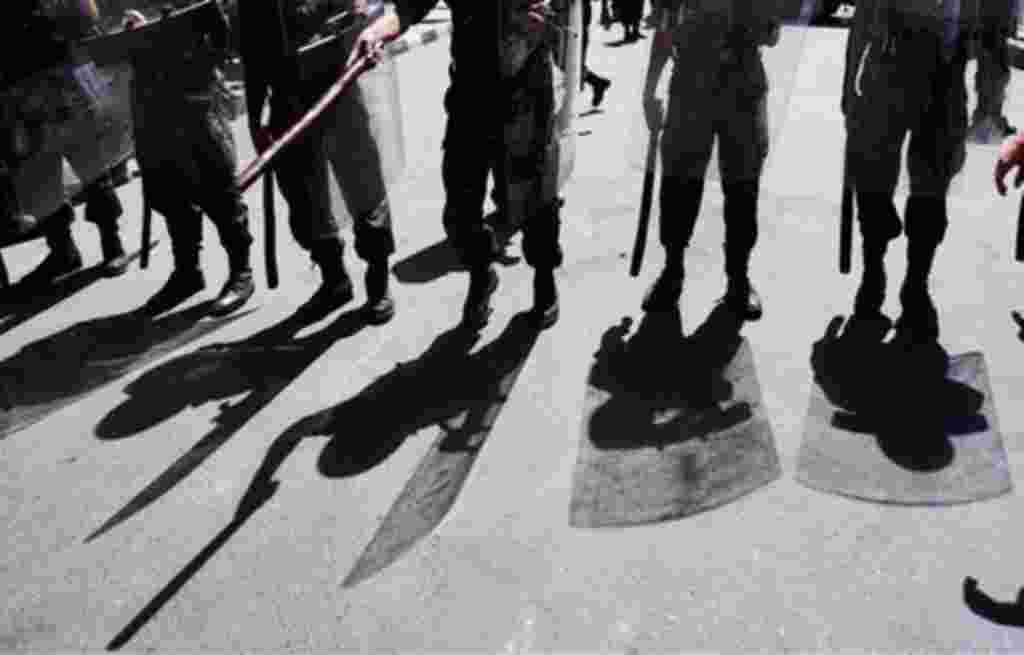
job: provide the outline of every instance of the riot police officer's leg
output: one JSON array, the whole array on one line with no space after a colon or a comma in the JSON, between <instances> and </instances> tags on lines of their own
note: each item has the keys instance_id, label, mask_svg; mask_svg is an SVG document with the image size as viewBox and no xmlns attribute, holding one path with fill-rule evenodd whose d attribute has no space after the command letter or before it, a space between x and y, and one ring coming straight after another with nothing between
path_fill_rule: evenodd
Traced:
<instances>
[{"instance_id":1,"label":"riot police officer's leg","mask_svg":"<svg viewBox=\"0 0 1024 655\"><path fill-rule=\"evenodd\" d=\"M344 245L337 221L331 209L328 178L328 164L323 144L323 126L314 123L305 134L282 151L275 170L281 190L289 206L289 222L294 237L300 246L309 251L312 259L321 270L322 285L299 311L311 320L319 319L349 303L354 297L353 285L344 264ZM272 111L272 122L278 130L286 128L290 114Z\"/></svg>"},{"instance_id":2,"label":"riot police officer's leg","mask_svg":"<svg viewBox=\"0 0 1024 655\"><path fill-rule=\"evenodd\" d=\"M25 288L44 288L52 284L57 278L81 269L83 265L82 256L73 239L71 228L75 214L71 205L66 203L43 221L44 234L49 250L47 257L34 269L20 281L19 285ZM63 192L62 172L64 163L60 154L54 154L46 157L40 157L30 164L31 169L24 165L18 172L15 187L19 194L23 192L27 194L58 194ZM46 184L25 184L26 179L32 181L45 180Z\"/></svg>"},{"instance_id":3,"label":"riot police officer's leg","mask_svg":"<svg viewBox=\"0 0 1024 655\"><path fill-rule=\"evenodd\" d=\"M443 218L445 232L461 263L468 269L470 278L468 291L463 310L463 324L472 327L483 327L491 315L490 299L498 285L498 277L492 265L500 252L493 230L483 222L483 206L487 181L498 146L496 136L488 143L480 143L478 138L474 139L478 132L468 129L461 134L454 118L449 117L442 161L442 178L446 195Z\"/></svg>"},{"instance_id":4,"label":"riot police officer's leg","mask_svg":"<svg viewBox=\"0 0 1024 655\"><path fill-rule=\"evenodd\" d=\"M706 170L711 156L714 137L709 105L706 111L690 111L690 103L702 101L696 93L692 95L673 83L660 147L663 165L660 192L659 238L665 252L665 265L658 277L645 294L641 307L647 312L673 310L681 297L684 278L684 253L691 240L699 213L704 191Z\"/></svg>"},{"instance_id":5,"label":"riot police officer's leg","mask_svg":"<svg viewBox=\"0 0 1024 655\"><path fill-rule=\"evenodd\" d=\"M559 144L557 139L552 138L545 151L541 167L537 172L535 200L527 205L528 211L523 226L522 251L527 264L534 269L533 291L534 299L531 315L538 328L545 329L555 324L559 316L559 300L553 271L562 265L564 255L560 244L561 212L564 201L558 196L557 181L558 174Z\"/></svg>"},{"instance_id":6,"label":"riot police officer's leg","mask_svg":"<svg viewBox=\"0 0 1024 655\"><path fill-rule=\"evenodd\" d=\"M599 107L603 100L604 96L611 84L610 80L594 73L587 64L587 59L590 37L590 28L592 21L592 6L590 0L583 0L583 23L581 52L582 68L583 74L580 81L580 91L586 84L590 84L593 92L592 105L595 108Z\"/></svg>"},{"instance_id":7,"label":"riot police officer's leg","mask_svg":"<svg viewBox=\"0 0 1024 655\"><path fill-rule=\"evenodd\" d=\"M200 253L202 238L202 213L190 200L188 176L182 174L182 169L173 162L165 162L153 168L143 167L143 185L152 209L163 216L171 242L174 265L171 275L165 283L139 310L140 315L156 316L170 310L206 288L206 282L200 267Z\"/></svg>"},{"instance_id":8,"label":"riot police officer's leg","mask_svg":"<svg viewBox=\"0 0 1024 655\"><path fill-rule=\"evenodd\" d=\"M44 221L45 238L49 251L47 257L34 269L19 281L19 285L25 288L35 289L50 286L57 278L80 270L83 266L82 256L73 239L71 228L75 216L73 207L69 203L65 203L57 211Z\"/></svg>"},{"instance_id":9,"label":"riot police officer's leg","mask_svg":"<svg viewBox=\"0 0 1024 655\"><path fill-rule=\"evenodd\" d=\"M229 275L211 309L211 314L221 316L234 312L245 304L255 292L250 254L253 238L249 228L248 209L235 185L235 170L237 166L237 153L229 121L217 109L211 109L192 117L196 122L194 152L199 171L198 203L215 225L229 261Z\"/></svg>"},{"instance_id":10,"label":"riot police officer's leg","mask_svg":"<svg viewBox=\"0 0 1024 655\"><path fill-rule=\"evenodd\" d=\"M364 279L367 299L363 309L366 319L372 324L382 324L391 320L395 311L394 301L389 291L389 259L395 250L391 213L380 153L376 142L371 132L370 117L359 89L354 88L352 93L342 97L337 104L324 142L327 155L348 209L353 217L354 246L357 254L367 265ZM338 140L337 146L332 145L332 140Z\"/></svg>"},{"instance_id":11,"label":"riot police officer's leg","mask_svg":"<svg viewBox=\"0 0 1024 655\"><path fill-rule=\"evenodd\" d=\"M912 135L908 150L908 169L911 185L905 216L907 240L907 273L899 294L903 311L897 325L898 338L909 343L935 341L939 335L938 316L929 291L928 282L938 247L944 239L948 225L947 195L950 183L963 166L966 156L965 143L967 117L966 106L966 91L963 79L963 59L943 67L938 76L933 100L918 130Z\"/></svg>"},{"instance_id":12,"label":"riot police officer's leg","mask_svg":"<svg viewBox=\"0 0 1024 655\"><path fill-rule=\"evenodd\" d=\"M766 103L766 95L758 91L756 96L751 96L752 89L743 89L751 76L744 75L736 81L736 93L725 96L736 98L727 106L721 106L715 132L719 140L719 163L725 201L724 206L725 238L724 248L727 289L722 300L738 314L747 320L758 320L763 314L762 301L748 278L749 261L758 237L758 207L760 180L769 145Z\"/></svg>"},{"instance_id":13,"label":"riot police officer's leg","mask_svg":"<svg viewBox=\"0 0 1024 655\"><path fill-rule=\"evenodd\" d=\"M888 322L882 311L885 298L887 281L884 260L889 242L901 235L902 225L893 201L893 195L899 178L902 146L906 133L906 117L897 111L871 112L869 106L861 105L847 120L848 175L852 177L856 195L857 213L862 239L862 254L863 268L861 282L855 296L853 314L857 319Z\"/></svg>"},{"instance_id":14,"label":"riot police officer's leg","mask_svg":"<svg viewBox=\"0 0 1024 655\"><path fill-rule=\"evenodd\" d=\"M111 276L119 276L126 272L130 262L119 235L119 219L123 214L123 208L115 188L112 173L107 172L89 186L86 190L85 220L95 225L100 232L104 274Z\"/></svg>"}]
</instances>

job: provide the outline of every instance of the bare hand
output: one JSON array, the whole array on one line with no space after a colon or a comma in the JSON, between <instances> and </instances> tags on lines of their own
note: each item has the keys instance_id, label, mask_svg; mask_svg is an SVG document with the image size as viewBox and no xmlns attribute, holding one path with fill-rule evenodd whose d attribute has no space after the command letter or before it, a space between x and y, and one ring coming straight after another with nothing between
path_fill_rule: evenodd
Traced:
<instances>
[{"instance_id":1,"label":"bare hand","mask_svg":"<svg viewBox=\"0 0 1024 655\"><path fill-rule=\"evenodd\" d=\"M349 68L359 57L365 57L372 63L377 65L383 57L385 44L398 36L400 31L398 17L392 14L385 14L372 22L360 33L355 42L346 65Z\"/></svg>"},{"instance_id":2,"label":"bare hand","mask_svg":"<svg viewBox=\"0 0 1024 655\"><path fill-rule=\"evenodd\" d=\"M547 22L547 17L553 12L550 8L550 0L533 0L527 9L527 13L528 23L531 30L538 31L545 29Z\"/></svg>"},{"instance_id":3,"label":"bare hand","mask_svg":"<svg viewBox=\"0 0 1024 655\"><path fill-rule=\"evenodd\" d=\"M1014 182L1014 188L1020 188L1024 181L1024 142L1024 135L1009 138L1002 144L999 157L995 165L994 176L995 185L1000 195L1005 197L1007 190L1005 179L1008 173L1016 167L1017 172Z\"/></svg>"}]
</instances>

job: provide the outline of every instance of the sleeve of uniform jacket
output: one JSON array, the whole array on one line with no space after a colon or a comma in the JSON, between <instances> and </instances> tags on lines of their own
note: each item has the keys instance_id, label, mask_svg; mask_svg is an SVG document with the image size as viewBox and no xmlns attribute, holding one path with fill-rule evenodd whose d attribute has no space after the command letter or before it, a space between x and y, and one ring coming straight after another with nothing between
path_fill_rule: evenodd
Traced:
<instances>
[{"instance_id":1,"label":"sleeve of uniform jacket","mask_svg":"<svg viewBox=\"0 0 1024 655\"><path fill-rule=\"evenodd\" d=\"M437 4L437 0L394 0L395 9L400 21L401 29L404 30L424 19L427 15ZM478 2L484 0L469 0L473 2Z\"/></svg>"}]
</instances>

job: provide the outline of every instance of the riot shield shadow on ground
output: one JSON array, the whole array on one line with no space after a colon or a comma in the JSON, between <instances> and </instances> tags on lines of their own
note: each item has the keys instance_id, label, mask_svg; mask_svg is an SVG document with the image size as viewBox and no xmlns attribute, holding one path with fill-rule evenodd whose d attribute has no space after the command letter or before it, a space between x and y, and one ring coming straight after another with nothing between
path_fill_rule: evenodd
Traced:
<instances>
[{"instance_id":1,"label":"riot shield shadow on ground","mask_svg":"<svg viewBox=\"0 0 1024 655\"><path fill-rule=\"evenodd\" d=\"M1007 453L1000 430L984 355L978 351L951 356L937 343L909 345L884 340L890 329L888 320L852 319L840 335L843 317L834 317L822 337L814 344L810 359L813 377L796 472L797 481L812 489L873 502L909 505L947 505L988 499L1010 492L1013 487Z\"/></svg>"},{"instance_id":2,"label":"riot shield shadow on ground","mask_svg":"<svg viewBox=\"0 0 1024 655\"><path fill-rule=\"evenodd\" d=\"M123 404L111 410L95 429L97 437L105 440L120 439L138 434L172 417L188 407L226 399L247 392L245 398L233 404L223 402L213 429L203 436L185 453L86 539L87 544L140 512L186 478L211 456L254 416L265 407L335 342L354 335L366 325L357 308L344 313L324 329L298 340L291 338L308 323L297 313L247 339L231 344L214 344L172 360L146 373L124 390L130 396Z\"/></svg>"},{"instance_id":3,"label":"riot shield shadow on ground","mask_svg":"<svg viewBox=\"0 0 1024 655\"><path fill-rule=\"evenodd\" d=\"M456 498L481 445L487 437L538 337L524 313L515 317L500 336L474 355L468 356L481 335L460 326L441 334L417 360L399 365L351 399L297 421L273 442L240 502L232 521L205 546L108 644L110 651L123 647L164 606L275 493L280 484L273 475L306 437L329 436L317 467L327 477L349 477L364 473L382 462L410 436L422 428L440 424L441 432L344 584L351 586L386 568L438 525Z\"/></svg>"},{"instance_id":4,"label":"riot shield shadow on ground","mask_svg":"<svg viewBox=\"0 0 1024 655\"><path fill-rule=\"evenodd\" d=\"M598 408L590 418L590 434L592 442L598 449L627 449L653 446L659 448L681 440L703 439L713 432L721 432L751 417L749 402L729 403L733 396L733 384L723 377L724 369L735 356L741 342L739 331L742 323L725 310L717 309L700 329L688 339L683 336L680 312L676 310L645 314L635 334L626 342L625 337L632 320L628 318L606 332L591 372L590 385L611 394L609 400Z\"/></svg>"},{"instance_id":5,"label":"riot shield shadow on ground","mask_svg":"<svg viewBox=\"0 0 1024 655\"><path fill-rule=\"evenodd\" d=\"M80 322L56 334L30 344L0 365L0 379L4 379L4 393L0 407L0 440L36 423L52 413L84 397L88 394L203 336L249 313L245 312L221 319L207 319L209 302L151 321L129 313Z\"/></svg>"},{"instance_id":6,"label":"riot shield shadow on ground","mask_svg":"<svg viewBox=\"0 0 1024 655\"><path fill-rule=\"evenodd\" d=\"M963 584L963 600L972 613L1000 625L1020 627L1024 627L1024 588L1019 591L1015 602L998 602L979 589L977 580L971 577L966 577Z\"/></svg>"},{"instance_id":7,"label":"riot shield shadow on ground","mask_svg":"<svg viewBox=\"0 0 1024 655\"><path fill-rule=\"evenodd\" d=\"M647 313L631 338L632 319L627 317L604 333L588 379L578 459L570 509L570 526L591 527L640 524L681 518L717 507L740 497L780 477L781 470L769 420L762 404L751 349L740 333L744 321L720 303L693 334L684 338L679 310Z\"/></svg>"},{"instance_id":8,"label":"riot shield shadow on ground","mask_svg":"<svg viewBox=\"0 0 1024 655\"><path fill-rule=\"evenodd\" d=\"M881 451L895 464L910 471L923 472L938 471L950 465L954 456L952 438L985 431L989 426L981 411L985 395L969 386L946 377L950 366L950 355L937 343L906 348L883 342L886 332L856 320L850 320L842 337L836 337L834 319L824 337L814 344L811 361L816 381L836 410L830 422L834 428L876 439Z\"/></svg>"}]
</instances>

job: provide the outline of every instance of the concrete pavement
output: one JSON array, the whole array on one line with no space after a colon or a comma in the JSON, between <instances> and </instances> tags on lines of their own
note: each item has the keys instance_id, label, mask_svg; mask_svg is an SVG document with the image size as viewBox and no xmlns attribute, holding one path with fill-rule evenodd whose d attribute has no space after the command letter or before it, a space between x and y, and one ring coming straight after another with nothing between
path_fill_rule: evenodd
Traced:
<instances>
[{"instance_id":1,"label":"concrete pavement","mask_svg":"<svg viewBox=\"0 0 1024 655\"><path fill-rule=\"evenodd\" d=\"M462 356L423 357L423 353L468 347L437 339L457 322L466 280L439 248L442 199L439 171L448 54L445 40L399 58L407 173L395 195L399 314L390 326L361 328L343 316L303 330L291 349L243 341L289 314L318 284L317 274L282 226L279 236L281 288L260 290L252 312L140 367L0 443L0 517L7 540L0 558L0 649L15 651L101 650L113 641L129 650L294 652L313 650L527 652L1020 650L1024 636L971 615L960 598L961 580L974 575L988 593L1009 602L1024 582L1019 563L1021 501L1016 492L988 502L950 507L893 507L857 502L808 490L792 480L810 389L810 349L833 315L848 312L857 280L838 275L835 262L842 133L838 105L845 31L812 29L764 185L761 237L752 272L767 305L764 320L746 327L783 468L783 478L741 500L684 520L626 529L578 530L567 523L586 376L602 332L626 315L638 317L640 297L662 259L654 237L640 279L626 273L642 178L628 156L643 63L640 46L604 47L619 34L593 28L591 67L614 80L603 111L581 118L576 172L566 189L562 321L524 353L494 346L514 315L530 305L530 272L521 264L502 268L495 315L479 342L468 346L483 366L465 369ZM1017 198L1001 199L990 189L995 147L973 147L951 208L952 225L933 277L946 348L952 353L981 349L989 366L998 417L1015 475L1021 464L1024 380L1017 367L1023 348L1011 316L1021 269L1011 258ZM41 355L89 358L92 321L137 307L170 271L170 247L157 220L161 243L148 270L96 283L2 335L0 356L8 361L32 343ZM722 198L710 184L688 264L682 319L687 333L701 322L722 290ZM214 231L208 226L204 260L213 294L227 270ZM43 255L42 243L9 250L12 276L19 277ZM456 379L511 368L496 351L523 362L517 373L468 389ZM343 585L371 544L380 568L354 586ZM91 227L79 222L74 229L89 261L99 261L99 245ZM893 294L905 264L898 245L890 256ZM262 243L259 190L249 193L258 245ZM123 193L130 218L140 215L138 187ZM1024 100L1011 91L1007 115L1020 123ZM472 438L454 449L445 439L468 424ZM253 153L238 124L243 162ZM24 384L48 386L24 370ZM354 277L364 269L350 252Z\"/></svg>"}]
</instances>

